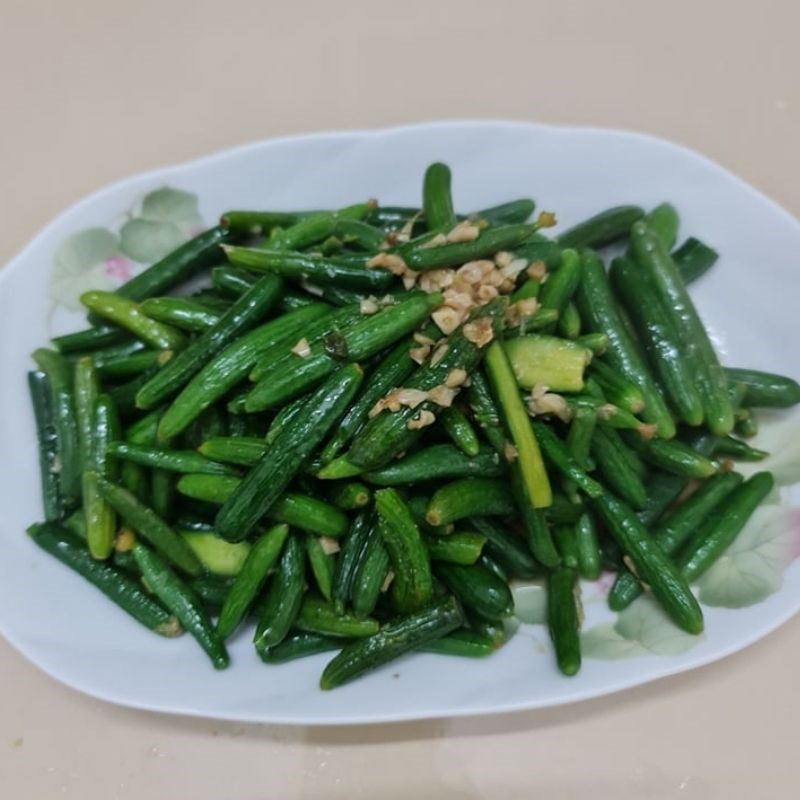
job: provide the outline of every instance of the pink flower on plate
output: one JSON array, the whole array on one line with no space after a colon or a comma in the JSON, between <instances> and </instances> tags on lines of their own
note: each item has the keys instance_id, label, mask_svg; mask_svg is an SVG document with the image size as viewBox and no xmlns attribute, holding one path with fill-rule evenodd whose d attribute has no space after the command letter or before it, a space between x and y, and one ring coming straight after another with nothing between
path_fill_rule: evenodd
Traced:
<instances>
[{"instance_id":1,"label":"pink flower on plate","mask_svg":"<svg viewBox=\"0 0 800 800\"><path fill-rule=\"evenodd\" d=\"M120 283L124 283L132 277L133 267L133 263L129 260L121 256L113 256L105 260L105 272L108 277Z\"/></svg>"},{"instance_id":2,"label":"pink flower on plate","mask_svg":"<svg viewBox=\"0 0 800 800\"><path fill-rule=\"evenodd\" d=\"M594 586L599 595L603 597L607 596L617 577L616 573L607 571L604 571L598 580L594 582Z\"/></svg>"}]
</instances>

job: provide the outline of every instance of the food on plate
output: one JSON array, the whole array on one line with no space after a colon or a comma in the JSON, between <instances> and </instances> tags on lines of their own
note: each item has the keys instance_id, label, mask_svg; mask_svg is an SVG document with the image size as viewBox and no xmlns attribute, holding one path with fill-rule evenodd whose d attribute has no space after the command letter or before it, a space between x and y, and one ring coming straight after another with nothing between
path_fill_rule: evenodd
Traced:
<instances>
[{"instance_id":1,"label":"food on plate","mask_svg":"<svg viewBox=\"0 0 800 800\"><path fill-rule=\"evenodd\" d=\"M82 297L91 325L35 351L29 386L38 436L44 521L29 527L31 540L95 586L132 617L161 636L192 635L218 670L229 666L226 640L250 627L256 653L267 665L338 650L321 675L320 688L331 689L412 651L464 657L488 657L512 635L504 622L514 614L513 582L540 581L547 589L547 621L559 670L569 676L580 670L580 581L616 573L608 604L618 612L646 590L684 632L700 634L705 620L690 586L730 545L774 485L766 470L743 479L734 462L762 460L768 454L743 440L757 432L755 409L800 403L800 387L793 379L752 369L722 367L687 288L718 260L715 250L693 236L678 246L679 214L667 202L647 212L634 204L607 209L553 237L556 215L523 198L467 214L455 213L449 167L436 162L425 173L420 207L384 207L371 200L328 211L229 211L217 224L114 291L86 291Z\"/></svg>"}]
</instances>

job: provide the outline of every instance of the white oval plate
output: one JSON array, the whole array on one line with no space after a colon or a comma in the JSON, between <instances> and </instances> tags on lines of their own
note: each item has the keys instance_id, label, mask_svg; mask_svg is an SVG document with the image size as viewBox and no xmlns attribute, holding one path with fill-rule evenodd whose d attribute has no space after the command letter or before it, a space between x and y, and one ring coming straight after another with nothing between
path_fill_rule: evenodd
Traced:
<instances>
[{"instance_id":1,"label":"white oval plate","mask_svg":"<svg viewBox=\"0 0 800 800\"><path fill-rule=\"evenodd\" d=\"M300 724L344 724L477 714L550 706L601 695L705 664L747 646L785 621L800 608L797 517L788 506L791 490L782 489L781 506L765 509L730 556L700 589L702 598L717 605L748 605L741 609L706 607L707 634L693 640L678 633L644 600L618 620L604 608L605 581L583 587L586 610L584 666L577 678L564 678L555 670L545 628L526 624L504 649L483 662L416 654L331 693L318 691L317 680L328 655L268 668L255 657L246 631L231 643L232 668L217 674L189 636L166 641L143 629L68 570L35 548L23 530L41 516L34 431L25 382L30 352L52 334L80 328L80 317L64 309L87 284L112 285L133 266L124 256L109 252L129 210L141 215L141 197L165 185L199 197L199 215L208 225L226 208L334 207L375 196L384 204L418 204L423 168L435 159L452 165L457 207L469 210L528 195L568 225L610 205L633 202L648 207L668 198L681 211L681 237L696 234L721 252L720 262L692 291L727 363L797 374L796 254L800 251L800 224L772 201L710 161L681 147L651 137L624 132L497 122L433 123L391 130L319 134L260 142L125 180L88 197L52 221L0 274L0 440L3 444L0 489L0 630L24 655L52 676L77 689L106 700L139 708L248 721ZM166 237L184 235L200 222L190 195L169 192L152 199L145 210ZM783 485L795 482L799 456L787 444L796 415L774 414L764 436L783 450L774 460ZM529 622L541 621L541 590L533 589L519 602L520 614ZM108 227L113 234L95 233L69 240L77 231ZM124 247L139 253L134 236Z\"/></svg>"}]
</instances>

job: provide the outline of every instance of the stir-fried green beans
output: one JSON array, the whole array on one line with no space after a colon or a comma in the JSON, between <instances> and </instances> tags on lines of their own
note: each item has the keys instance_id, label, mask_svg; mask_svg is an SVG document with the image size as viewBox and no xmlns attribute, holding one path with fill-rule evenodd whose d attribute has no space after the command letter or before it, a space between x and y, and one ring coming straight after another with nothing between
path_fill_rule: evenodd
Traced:
<instances>
[{"instance_id":1,"label":"stir-fried green beans","mask_svg":"<svg viewBox=\"0 0 800 800\"><path fill-rule=\"evenodd\" d=\"M705 619L690 585L726 552L775 482L766 470L745 481L734 465L770 458L758 445L758 407L785 408L800 403L800 384L791 378L750 368L722 367L686 287L719 259L715 249L693 237L677 247L679 212L666 201L651 209L625 204L595 214L551 238L545 233L556 217L523 197L469 214L457 213L458 183L447 164L436 162L425 171L420 198L405 207L362 202L334 210L235 210L114 292L91 289L81 296L93 326L36 349L28 379L38 444L44 522L29 527L31 541L88 581L134 619L164 637L188 631L219 670L230 663L224 640L250 626L254 650L266 666L338 649L322 673L319 687L329 690L410 652L485 658L506 642L503 626L515 612L511 581L542 581L555 665L567 677L581 670L581 580L597 581L604 569L618 573L607 603L618 612L646 591L676 625L692 635L702 632Z\"/></svg>"}]
</instances>

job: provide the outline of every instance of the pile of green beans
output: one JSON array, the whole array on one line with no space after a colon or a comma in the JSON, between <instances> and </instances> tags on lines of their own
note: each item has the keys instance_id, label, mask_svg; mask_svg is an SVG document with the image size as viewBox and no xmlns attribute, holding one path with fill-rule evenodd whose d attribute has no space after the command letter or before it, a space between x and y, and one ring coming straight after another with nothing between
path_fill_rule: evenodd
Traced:
<instances>
[{"instance_id":1,"label":"pile of green beans","mask_svg":"<svg viewBox=\"0 0 800 800\"><path fill-rule=\"evenodd\" d=\"M722 367L686 287L717 261L715 250L692 236L676 248L680 218L667 202L648 212L634 205L610 208L551 238L544 233L556 220L526 197L469 214L456 214L448 166L436 162L425 173L419 207L382 207L372 200L330 211L235 211L116 290L84 293L90 326L35 351L28 380L38 438L44 520L28 528L34 542L103 592L120 609L159 635L191 634L218 670L230 664L225 642L249 626L255 651L266 665L337 650L321 674L320 688L331 689L412 651L464 657L487 657L507 641L503 621L514 614L513 582L542 581L548 593L548 621L557 667L567 676L580 669L580 580L597 581L604 569L617 572L608 605L618 612L646 590L680 628L694 635L703 631L703 614L690 585L724 553L774 485L769 471L743 479L732 462L763 460L768 454L743 440L757 433L757 407L785 408L800 402L800 386L790 378L750 369ZM613 244L624 254L605 264L603 247ZM180 296L173 293L204 278L205 287Z\"/></svg>"}]
</instances>

